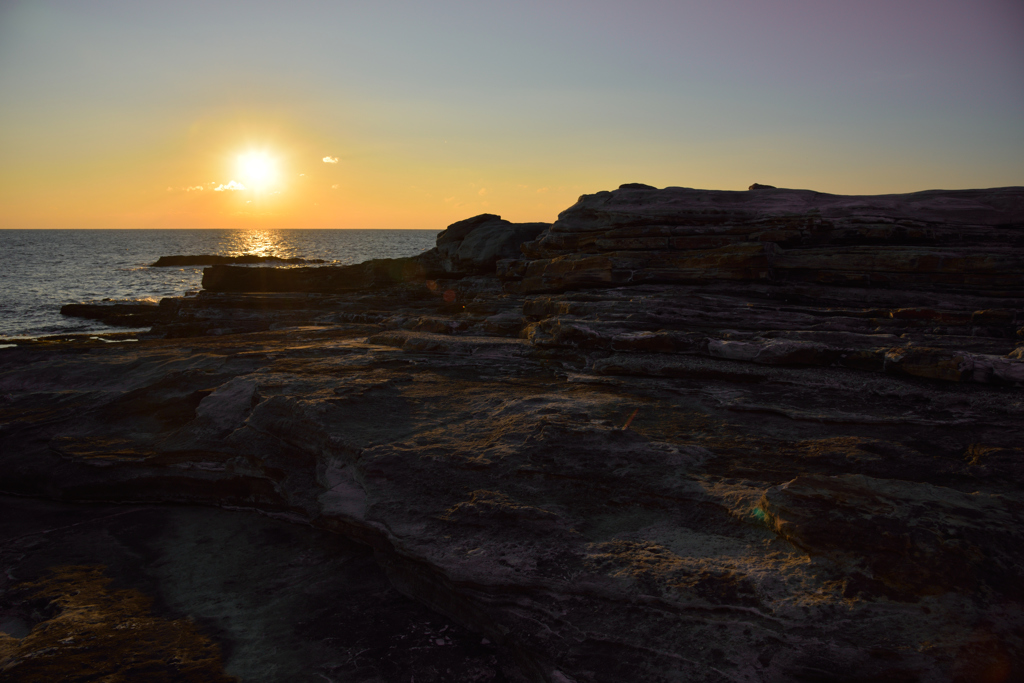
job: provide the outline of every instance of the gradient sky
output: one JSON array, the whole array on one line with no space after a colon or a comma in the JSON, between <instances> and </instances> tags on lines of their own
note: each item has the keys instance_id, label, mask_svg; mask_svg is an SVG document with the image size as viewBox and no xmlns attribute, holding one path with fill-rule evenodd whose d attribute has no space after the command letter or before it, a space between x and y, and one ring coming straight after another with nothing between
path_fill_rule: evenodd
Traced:
<instances>
[{"instance_id":1,"label":"gradient sky","mask_svg":"<svg viewBox=\"0 0 1024 683\"><path fill-rule=\"evenodd\" d=\"M181 227L442 228L450 222L487 211L515 221L551 221L581 195L631 182L717 189L744 189L753 182L852 195L1024 184L1024 3L1019 0L594 0L397 2L393 1L197 2L0 0L0 227ZM272 160L277 178L261 185L237 163L240 155L255 152ZM246 190L221 189L232 181Z\"/></svg>"}]
</instances>

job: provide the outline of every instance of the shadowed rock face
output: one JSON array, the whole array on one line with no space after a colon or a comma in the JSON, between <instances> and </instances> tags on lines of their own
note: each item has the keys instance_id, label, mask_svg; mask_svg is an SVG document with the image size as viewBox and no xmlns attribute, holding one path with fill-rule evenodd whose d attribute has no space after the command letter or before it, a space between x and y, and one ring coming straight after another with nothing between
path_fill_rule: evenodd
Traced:
<instances>
[{"instance_id":1,"label":"shadowed rock face","mask_svg":"<svg viewBox=\"0 0 1024 683\"><path fill-rule=\"evenodd\" d=\"M206 255L184 255L162 256L150 266L155 267L207 266L229 264L259 264L263 263L296 264L310 263L317 264L326 262L321 259L306 259L297 257L285 258L274 256L264 256L253 254L245 254L238 256Z\"/></svg>"},{"instance_id":2,"label":"shadowed rock face","mask_svg":"<svg viewBox=\"0 0 1024 683\"><path fill-rule=\"evenodd\" d=\"M220 264L204 270L203 286L206 291L231 292L302 292L333 293L387 287L402 283L423 282L429 279L460 278L470 275L494 274L497 261L519 256L521 244L537 237L550 224L542 223L515 224L490 214L482 215L455 223L439 234L436 247L418 256L393 259L378 259L355 265L284 269L266 268L243 268Z\"/></svg>"},{"instance_id":3,"label":"shadowed rock face","mask_svg":"<svg viewBox=\"0 0 1024 683\"><path fill-rule=\"evenodd\" d=\"M294 292L206 291L196 298L163 301L164 317L150 339L128 346L81 343L0 349L0 489L73 503L143 502L253 509L369 545L394 587L491 642L493 650L464 652L483 672L451 680L570 681L1012 681L1024 678L1024 488L1024 345L1020 259L1024 191L1018 188L876 197L843 197L769 188L727 193L635 185L584 197L512 259L500 259L491 275L446 271L438 254L436 277L380 278L372 265L337 289L332 275L304 275L307 289ZM198 635L252 651L253 636L199 630ZM495 219L484 215L448 234L452 245ZM168 577L135 588L174 593ZM327 653L303 670L329 676ZM270 623L250 614L238 623Z\"/></svg>"},{"instance_id":4,"label":"shadowed rock face","mask_svg":"<svg viewBox=\"0 0 1024 683\"><path fill-rule=\"evenodd\" d=\"M318 675L338 680L501 681L494 646L481 644L480 637L397 593L374 561L370 549L330 533L246 512L153 505L82 506L0 497L0 553L7 575L0 583L0 665L5 681L192 681L199 682L315 680Z\"/></svg>"},{"instance_id":5,"label":"shadowed rock face","mask_svg":"<svg viewBox=\"0 0 1024 683\"><path fill-rule=\"evenodd\" d=\"M840 196L801 190L766 188L740 192L626 186L618 191L586 195L561 214L552 228L522 249L531 259L522 287L527 293L645 283L697 283L726 280L779 283L799 283L968 292L1019 292L1024 285L1024 193L1020 188L956 191L930 191L904 195Z\"/></svg>"},{"instance_id":6,"label":"shadowed rock face","mask_svg":"<svg viewBox=\"0 0 1024 683\"><path fill-rule=\"evenodd\" d=\"M155 302L136 302L104 301L106 302L66 304L61 307L61 314L67 316L87 319L98 320L108 325L123 327L145 327L157 324L162 320L161 309Z\"/></svg>"},{"instance_id":7,"label":"shadowed rock face","mask_svg":"<svg viewBox=\"0 0 1024 683\"><path fill-rule=\"evenodd\" d=\"M546 223L534 223L514 224L490 213L454 223L437 236L437 250L443 261L446 272L469 273L494 273L497 260L519 257L521 244L534 239L551 225Z\"/></svg>"},{"instance_id":8,"label":"shadowed rock face","mask_svg":"<svg viewBox=\"0 0 1024 683\"><path fill-rule=\"evenodd\" d=\"M252 268L228 265L217 265L204 269L203 286L206 291L229 292L306 292L329 293L386 287L408 281L422 281L430 277L443 276L444 270L436 253L432 250L418 257L387 259L377 259L350 266L336 266L281 268L256 267Z\"/></svg>"}]
</instances>

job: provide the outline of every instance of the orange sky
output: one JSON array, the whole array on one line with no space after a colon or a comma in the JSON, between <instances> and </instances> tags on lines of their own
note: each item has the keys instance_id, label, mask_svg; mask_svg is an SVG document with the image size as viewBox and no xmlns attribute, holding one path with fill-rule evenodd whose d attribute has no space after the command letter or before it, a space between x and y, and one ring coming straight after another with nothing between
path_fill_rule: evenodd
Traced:
<instances>
[{"instance_id":1,"label":"orange sky","mask_svg":"<svg viewBox=\"0 0 1024 683\"><path fill-rule=\"evenodd\" d=\"M161 228L280 227L438 227L477 213L504 211L519 220L550 220L588 188L545 173L482 163L469 168L451 168L436 157L445 154L446 141L416 143L419 149L390 149L378 141L328 134L302 122L241 111L226 117L200 117L177 130L153 131L125 130L62 147L62 159L26 157L22 166L1 169L4 227L157 227ZM254 153L261 155L272 167L272 177L262 184L252 181L239 158Z\"/></svg>"},{"instance_id":2,"label":"orange sky","mask_svg":"<svg viewBox=\"0 0 1024 683\"><path fill-rule=\"evenodd\" d=\"M1024 185L1024 6L1013 0L874 0L832 4L809 0L699 2L531 0L501 6L450 0L416 6L398 2L287 5L239 3L10 0L0 8L0 228L441 228L454 221L487 211L514 221L552 221L579 196L631 182L719 189L744 189L753 182L847 194ZM275 179L260 187L246 178L237 158L253 152L273 161Z\"/></svg>"}]
</instances>

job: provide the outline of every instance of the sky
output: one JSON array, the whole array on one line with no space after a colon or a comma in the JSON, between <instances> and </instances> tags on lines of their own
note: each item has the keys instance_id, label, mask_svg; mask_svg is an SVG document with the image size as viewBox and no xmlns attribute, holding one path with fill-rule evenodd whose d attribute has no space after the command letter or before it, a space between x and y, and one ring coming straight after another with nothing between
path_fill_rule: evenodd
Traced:
<instances>
[{"instance_id":1,"label":"sky","mask_svg":"<svg viewBox=\"0 0 1024 683\"><path fill-rule=\"evenodd\" d=\"M551 221L582 194L615 188L624 182L741 191L753 182L843 194L883 194L924 190L1024 185L1024 1L1011 0L515 0L218 2L0 0L0 228L436 228L487 211L513 221Z\"/></svg>"}]
</instances>

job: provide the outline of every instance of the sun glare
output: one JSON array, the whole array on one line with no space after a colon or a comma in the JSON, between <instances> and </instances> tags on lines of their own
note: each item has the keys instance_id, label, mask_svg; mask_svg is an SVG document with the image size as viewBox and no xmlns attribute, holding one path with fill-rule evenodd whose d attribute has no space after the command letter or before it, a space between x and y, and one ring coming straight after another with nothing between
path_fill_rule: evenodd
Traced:
<instances>
[{"instance_id":1,"label":"sun glare","mask_svg":"<svg viewBox=\"0 0 1024 683\"><path fill-rule=\"evenodd\" d=\"M277 180L276 161L264 152L249 152L238 157L238 171L245 184L257 190L267 189Z\"/></svg>"}]
</instances>

